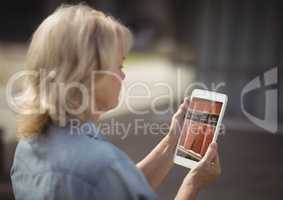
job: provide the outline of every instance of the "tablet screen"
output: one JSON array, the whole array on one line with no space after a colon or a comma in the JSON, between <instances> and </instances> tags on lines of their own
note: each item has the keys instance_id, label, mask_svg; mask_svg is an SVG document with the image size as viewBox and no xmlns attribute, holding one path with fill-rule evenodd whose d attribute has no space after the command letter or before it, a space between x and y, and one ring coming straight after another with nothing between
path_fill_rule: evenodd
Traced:
<instances>
[{"instance_id":1,"label":"tablet screen","mask_svg":"<svg viewBox=\"0 0 283 200\"><path fill-rule=\"evenodd\" d=\"M205 99L197 98L192 98L185 119L184 124L182 129L179 143L177 149L177 155L191 160L198 161L204 156L210 143L212 142L215 130L218 120L219 116L222 106L222 102L213 101Z\"/></svg>"}]
</instances>

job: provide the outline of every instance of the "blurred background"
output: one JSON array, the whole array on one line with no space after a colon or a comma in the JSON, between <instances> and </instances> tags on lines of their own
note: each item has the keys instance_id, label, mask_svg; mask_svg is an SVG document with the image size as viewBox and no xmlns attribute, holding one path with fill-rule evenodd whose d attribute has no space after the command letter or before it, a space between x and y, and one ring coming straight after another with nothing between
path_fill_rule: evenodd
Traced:
<instances>
[{"instance_id":1,"label":"blurred background","mask_svg":"<svg viewBox=\"0 0 283 200\"><path fill-rule=\"evenodd\" d=\"M141 82L149 88L151 94L149 98L143 99L134 98L129 102L133 108L144 114L135 114L122 102L120 106L103 117L99 123L108 123L115 122L130 125L130 133L126 138L122 138L115 134L108 136L111 141L126 152L133 160L138 161L144 157L162 138L163 134L146 134L149 127L136 131L134 125L137 120L142 120L146 124L156 123L169 125L171 118L184 96L188 96L193 88L200 88L200 83L204 84L210 91L216 85L220 86L217 91L226 93L229 97L228 105L224 120L225 132L219 139L219 149L223 173L218 180L203 190L199 195L199 199L236 199L260 200L267 199L282 200L283 192L283 136L282 126L283 122L282 93L282 71L283 49L282 2L278 0L178 0L90 0L84 2L93 7L117 18L133 31L135 38L133 50L125 62L126 88L137 82ZM15 135L15 115L8 107L5 96L5 90L7 82L12 75L24 67L25 56L32 33L41 22L45 18L63 3L77 3L82 2L73 0L66 1L60 0L30 0L28 1L2 1L0 9L0 94L0 200L14 199L10 182L9 173L17 141ZM157 191L161 199L173 199L188 169L175 165L172 171ZM278 106L276 111L272 110L273 121L269 121L265 127L252 123L243 111L263 120L267 116L265 108L266 98L266 92L273 90L277 95L272 103ZM163 95L168 95L168 89L161 87L160 83L168 85L173 89L169 96L173 99L173 106L170 98L164 98L155 103L156 108L166 112L154 113L151 105L154 98ZM261 85L245 95L241 105L241 94L245 86L252 80L258 77ZM276 72L273 78L274 85L266 85L264 73L272 69ZM143 95L147 93L143 87L135 87L131 95ZM279 122L272 134L268 129L269 123Z\"/></svg>"}]
</instances>

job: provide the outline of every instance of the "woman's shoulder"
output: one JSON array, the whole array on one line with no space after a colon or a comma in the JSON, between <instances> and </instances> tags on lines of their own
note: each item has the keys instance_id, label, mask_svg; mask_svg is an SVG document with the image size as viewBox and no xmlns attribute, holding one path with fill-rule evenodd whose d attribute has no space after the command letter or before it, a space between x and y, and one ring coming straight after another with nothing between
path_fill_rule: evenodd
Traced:
<instances>
[{"instance_id":1,"label":"woman's shoulder","mask_svg":"<svg viewBox=\"0 0 283 200\"><path fill-rule=\"evenodd\" d=\"M52 126L54 127L49 129L47 134L50 135L50 139L54 145L56 150L57 147L62 151L66 151L70 156L78 159L79 160L86 160L95 162L95 163L104 161L106 165L108 162L112 162L113 159L120 159L118 160L128 159L127 155L122 151L110 142L107 139L93 123L89 122L82 124L78 129L77 127L67 126L62 128L57 126Z\"/></svg>"},{"instance_id":2,"label":"woman's shoulder","mask_svg":"<svg viewBox=\"0 0 283 200\"><path fill-rule=\"evenodd\" d=\"M91 172L94 174L104 168L106 168L117 161L133 164L125 153L112 144L97 130L93 127L92 131L85 129L75 132L69 126L61 127L55 125L51 125L46 129L45 133L35 138L21 140L18 145L17 148L14 161L14 165L18 165L25 166L33 172L37 172L55 170L60 170L86 175ZM88 126L92 126L89 123Z\"/></svg>"},{"instance_id":3,"label":"woman's shoulder","mask_svg":"<svg viewBox=\"0 0 283 200\"><path fill-rule=\"evenodd\" d=\"M88 184L90 188L94 187L97 191L98 197L109 197L113 198L114 192L108 193L109 189L117 192L126 199L130 199L130 194L138 194L154 196L143 174L137 169L135 165L128 157L125 153L112 144L99 132L93 134L82 132L79 134L71 134L69 128L49 127L45 134L35 139L23 140L18 144L17 151L11 173L13 182L18 182L17 177L27 177L26 180L32 183L37 179L36 182L41 182L52 177L57 177L57 179L52 179L53 182L57 180L64 180L68 181L68 185L74 184L75 189L80 187L77 184Z\"/></svg>"}]
</instances>

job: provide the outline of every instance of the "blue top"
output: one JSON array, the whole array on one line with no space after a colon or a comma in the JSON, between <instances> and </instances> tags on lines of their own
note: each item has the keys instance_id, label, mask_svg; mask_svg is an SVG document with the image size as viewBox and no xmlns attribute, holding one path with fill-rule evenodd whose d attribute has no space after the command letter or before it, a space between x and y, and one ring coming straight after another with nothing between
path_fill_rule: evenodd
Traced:
<instances>
[{"instance_id":1,"label":"blue top","mask_svg":"<svg viewBox=\"0 0 283 200\"><path fill-rule=\"evenodd\" d=\"M62 200L81 200L98 199L104 200L121 199L125 200L130 199L158 199L156 195L152 190L142 173L138 170L133 162L129 159L127 155L114 146L103 137L91 122L84 123L83 129L72 129L70 123L65 127L60 127L53 124L49 125L44 133L35 138L21 140L17 146L13 164L11 171L11 177L15 198L18 200L41 200L45 199Z\"/></svg>"}]
</instances>

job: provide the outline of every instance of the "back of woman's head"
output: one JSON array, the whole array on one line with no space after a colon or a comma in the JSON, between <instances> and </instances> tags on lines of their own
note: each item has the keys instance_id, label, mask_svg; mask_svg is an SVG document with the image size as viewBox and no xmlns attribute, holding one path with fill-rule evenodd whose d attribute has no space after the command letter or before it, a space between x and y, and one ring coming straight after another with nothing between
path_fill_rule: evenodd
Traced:
<instances>
[{"instance_id":1,"label":"back of woman's head","mask_svg":"<svg viewBox=\"0 0 283 200\"><path fill-rule=\"evenodd\" d=\"M90 90L91 72L95 70L104 70L111 66L115 65L118 49L118 45L122 45L123 55L127 54L131 46L132 40L132 35L128 29L113 18L108 16L85 5L74 5L76 6L66 5L60 6L56 11L43 21L33 35L27 55L26 65L26 69L31 70L36 73L27 77L24 88L24 94L17 100L22 111L18 114L17 129L17 133L19 137L28 137L40 134L47 123L51 122L65 124L68 117L74 116L82 120L86 120L89 116L90 109L79 110L80 112L73 113L69 110L75 110L80 108L84 100L81 88ZM71 85L76 86L68 91L68 97L64 96L60 91L60 87L67 87Z\"/></svg>"}]
</instances>

